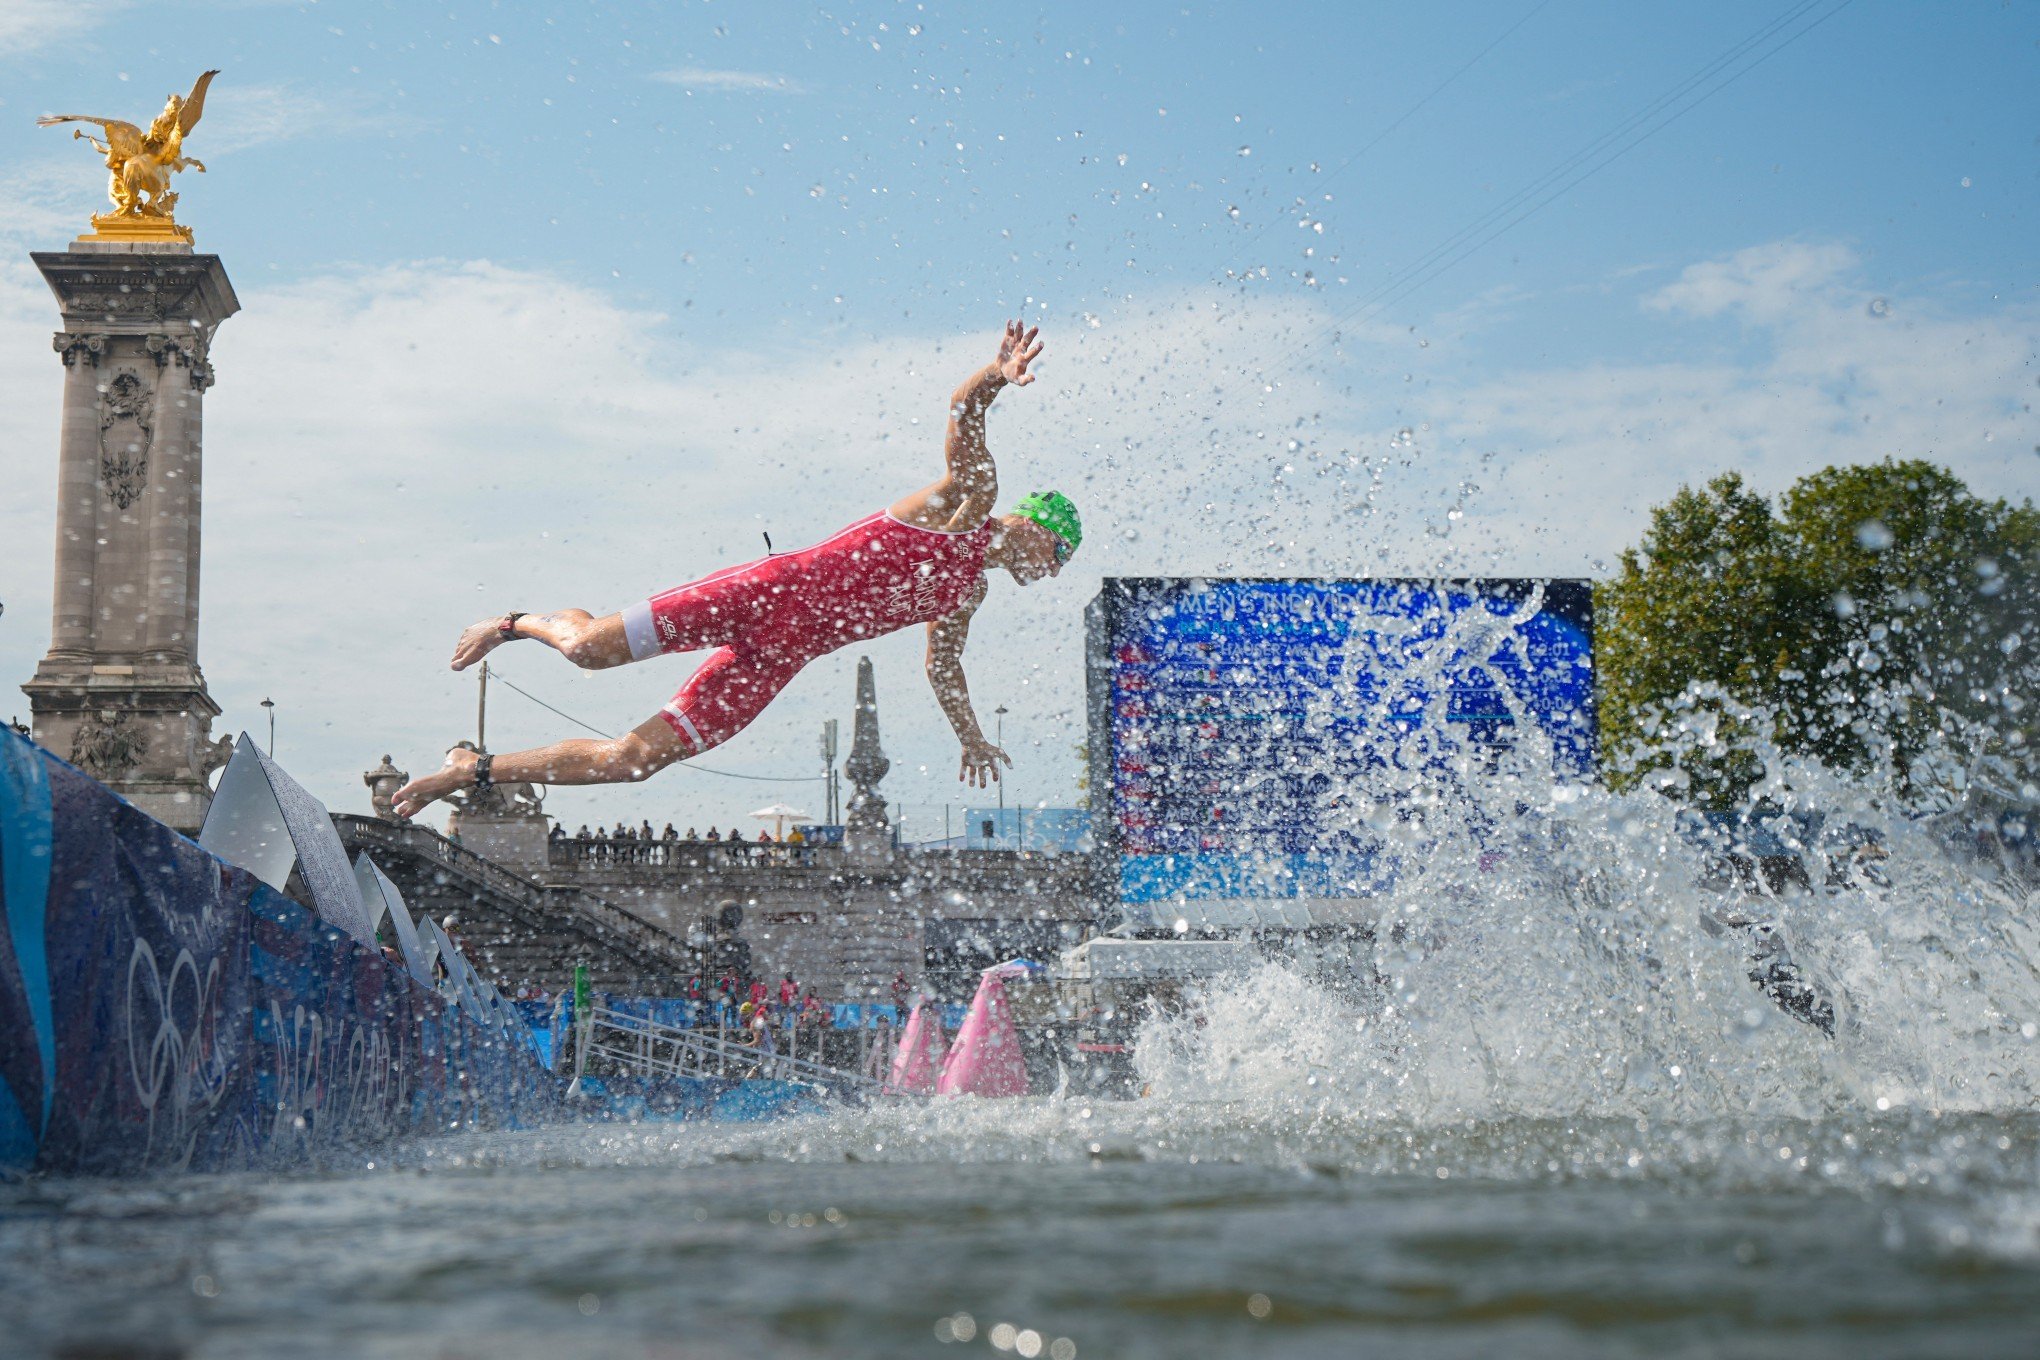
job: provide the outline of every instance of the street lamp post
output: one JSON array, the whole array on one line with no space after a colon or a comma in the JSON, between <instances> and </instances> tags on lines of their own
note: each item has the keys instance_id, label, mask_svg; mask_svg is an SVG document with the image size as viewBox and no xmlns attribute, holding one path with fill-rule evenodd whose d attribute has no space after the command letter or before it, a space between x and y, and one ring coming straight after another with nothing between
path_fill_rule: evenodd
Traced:
<instances>
[{"instance_id":1,"label":"street lamp post","mask_svg":"<svg viewBox=\"0 0 2040 1360\"><path fill-rule=\"evenodd\" d=\"M995 763L992 768L995 781L998 787L998 829L1002 839L1004 831L1004 780L998 767ZM1003 750L1003 719L1008 710L1003 704L995 708L995 744Z\"/></svg>"},{"instance_id":2,"label":"street lamp post","mask_svg":"<svg viewBox=\"0 0 2040 1360\"><path fill-rule=\"evenodd\" d=\"M274 756L275 732L275 705L272 699L265 697L259 704L267 711L269 731L268 750L269 757L273 760Z\"/></svg>"},{"instance_id":3,"label":"street lamp post","mask_svg":"<svg viewBox=\"0 0 2040 1360\"><path fill-rule=\"evenodd\" d=\"M821 753L824 764L825 778L826 815L829 825L838 824L838 787L835 760L838 753L838 720L830 719L825 722L821 745Z\"/></svg>"}]
</instances>

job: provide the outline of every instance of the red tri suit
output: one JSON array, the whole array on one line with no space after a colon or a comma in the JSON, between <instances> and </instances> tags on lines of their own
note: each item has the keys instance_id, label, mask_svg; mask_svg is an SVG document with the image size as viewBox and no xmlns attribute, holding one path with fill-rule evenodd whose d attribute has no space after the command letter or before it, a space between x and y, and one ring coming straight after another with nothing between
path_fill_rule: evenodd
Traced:
<instances>
[{"instance_id":1,"label":"red tri suit","mask_svg":"<svg viewBox=\"0 0 2040 1360\"><path fill-rule=\"evenodd\" d=\"M951 614L968 600L980 579L993 528L990 519L972 531L948 532L913 527L880 510L818 544L733 567L630 606L622 614L632 659L643 660L657 654L716 648L660 713L697 754L730 739L750 723L805 664L831 650Z\"/></svg>"}]
</instances>

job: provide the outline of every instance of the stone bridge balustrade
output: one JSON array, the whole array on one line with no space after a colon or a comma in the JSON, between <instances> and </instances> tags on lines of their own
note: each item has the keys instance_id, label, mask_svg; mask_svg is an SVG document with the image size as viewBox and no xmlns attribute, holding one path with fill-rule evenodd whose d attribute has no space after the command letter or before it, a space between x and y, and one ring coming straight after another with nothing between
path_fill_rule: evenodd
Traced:
<instances>
[{"instance_id":1,"label":"stone bridge balustrade","mask_svg":"<svg viewBox=\"0 0 2040 1360\"><path fill-rule=\"evenodd\" d=\"M773 987L787 973L828 1001L889 1001L897 978L920 987L930 945L962 935L1009 938L1015 925L1068 926L1074 936L1097 917L1093 862L1088 856L986 849L932 850L904 848L878 854L831 845L561 837L549 842L545 864L518 867L540 881L603 900L684 940L725 904L741 905L755 973Z\"/></svg>"}]
</instances>

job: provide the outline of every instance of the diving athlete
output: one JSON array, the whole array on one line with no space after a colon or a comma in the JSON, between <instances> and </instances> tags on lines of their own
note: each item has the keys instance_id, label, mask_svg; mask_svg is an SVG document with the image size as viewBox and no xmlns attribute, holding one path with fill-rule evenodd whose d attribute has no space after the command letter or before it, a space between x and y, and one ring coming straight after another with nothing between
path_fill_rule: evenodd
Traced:
<instances>
[{"instance_id":1,"label":"diving athlete","mask_svg":"<svg viewBox=\"0 0 2040 1360\"><path fill-rule=\"evenodd\" d=\"M463 671L501 644L524 637L541 641L585 669L606 669L665 653L715 649L657 715L617 739L570 739L532 750L492 755L456 747L440 770L407 783L394 797L395 811L407 819L454 790L497 783L592 784L641 781L672 763L707 751L741 732L807 663L838 648L924 622L928 630L926 669L936 697L962 745L959 779L985 788L1011 759L984 737L972 708L961 663L972 616L986 596L988 572L1003 568L1022 586L1058 574L1082 540L1075 506L1058 491L1035 492L996 517L997 473L985 440L985 414L1001 388L1034 382L1029 367L1042 351L1035 329L1011 321L1005 329L996 359L958 386L951 398L945 441L946 472L940 479L809 548L775 555L704 577L600 618L578 609L542 614L513 612L468 627L456 644L451 668Z\"/></svg>"}]
</instances>

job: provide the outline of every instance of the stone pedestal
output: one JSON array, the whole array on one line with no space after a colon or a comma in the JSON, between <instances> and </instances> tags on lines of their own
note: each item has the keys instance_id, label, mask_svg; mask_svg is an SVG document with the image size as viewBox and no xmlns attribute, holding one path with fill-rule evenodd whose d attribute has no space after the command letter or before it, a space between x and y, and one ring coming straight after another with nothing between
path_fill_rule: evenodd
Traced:
<instances>
[{"instance_id":1,"label":"stone pedestal","mask_svg":"<svg viewBox=\"0 0 2040 1360\"><path fill-rule=\"evenodd\" d=\"M215 328L239 306L219 259L179 243L78 242L68 251L31 254L57 298L64 324L53 345L66 368L61 430L52 643L27 685L35 740L78 764L157 818L181 830L196 831L210 799L206 776L230 755L229 743L211 741L211 721L218 713L198 664L202 401L214 378L207 354Z\"/></svg>"}]
</instances>

